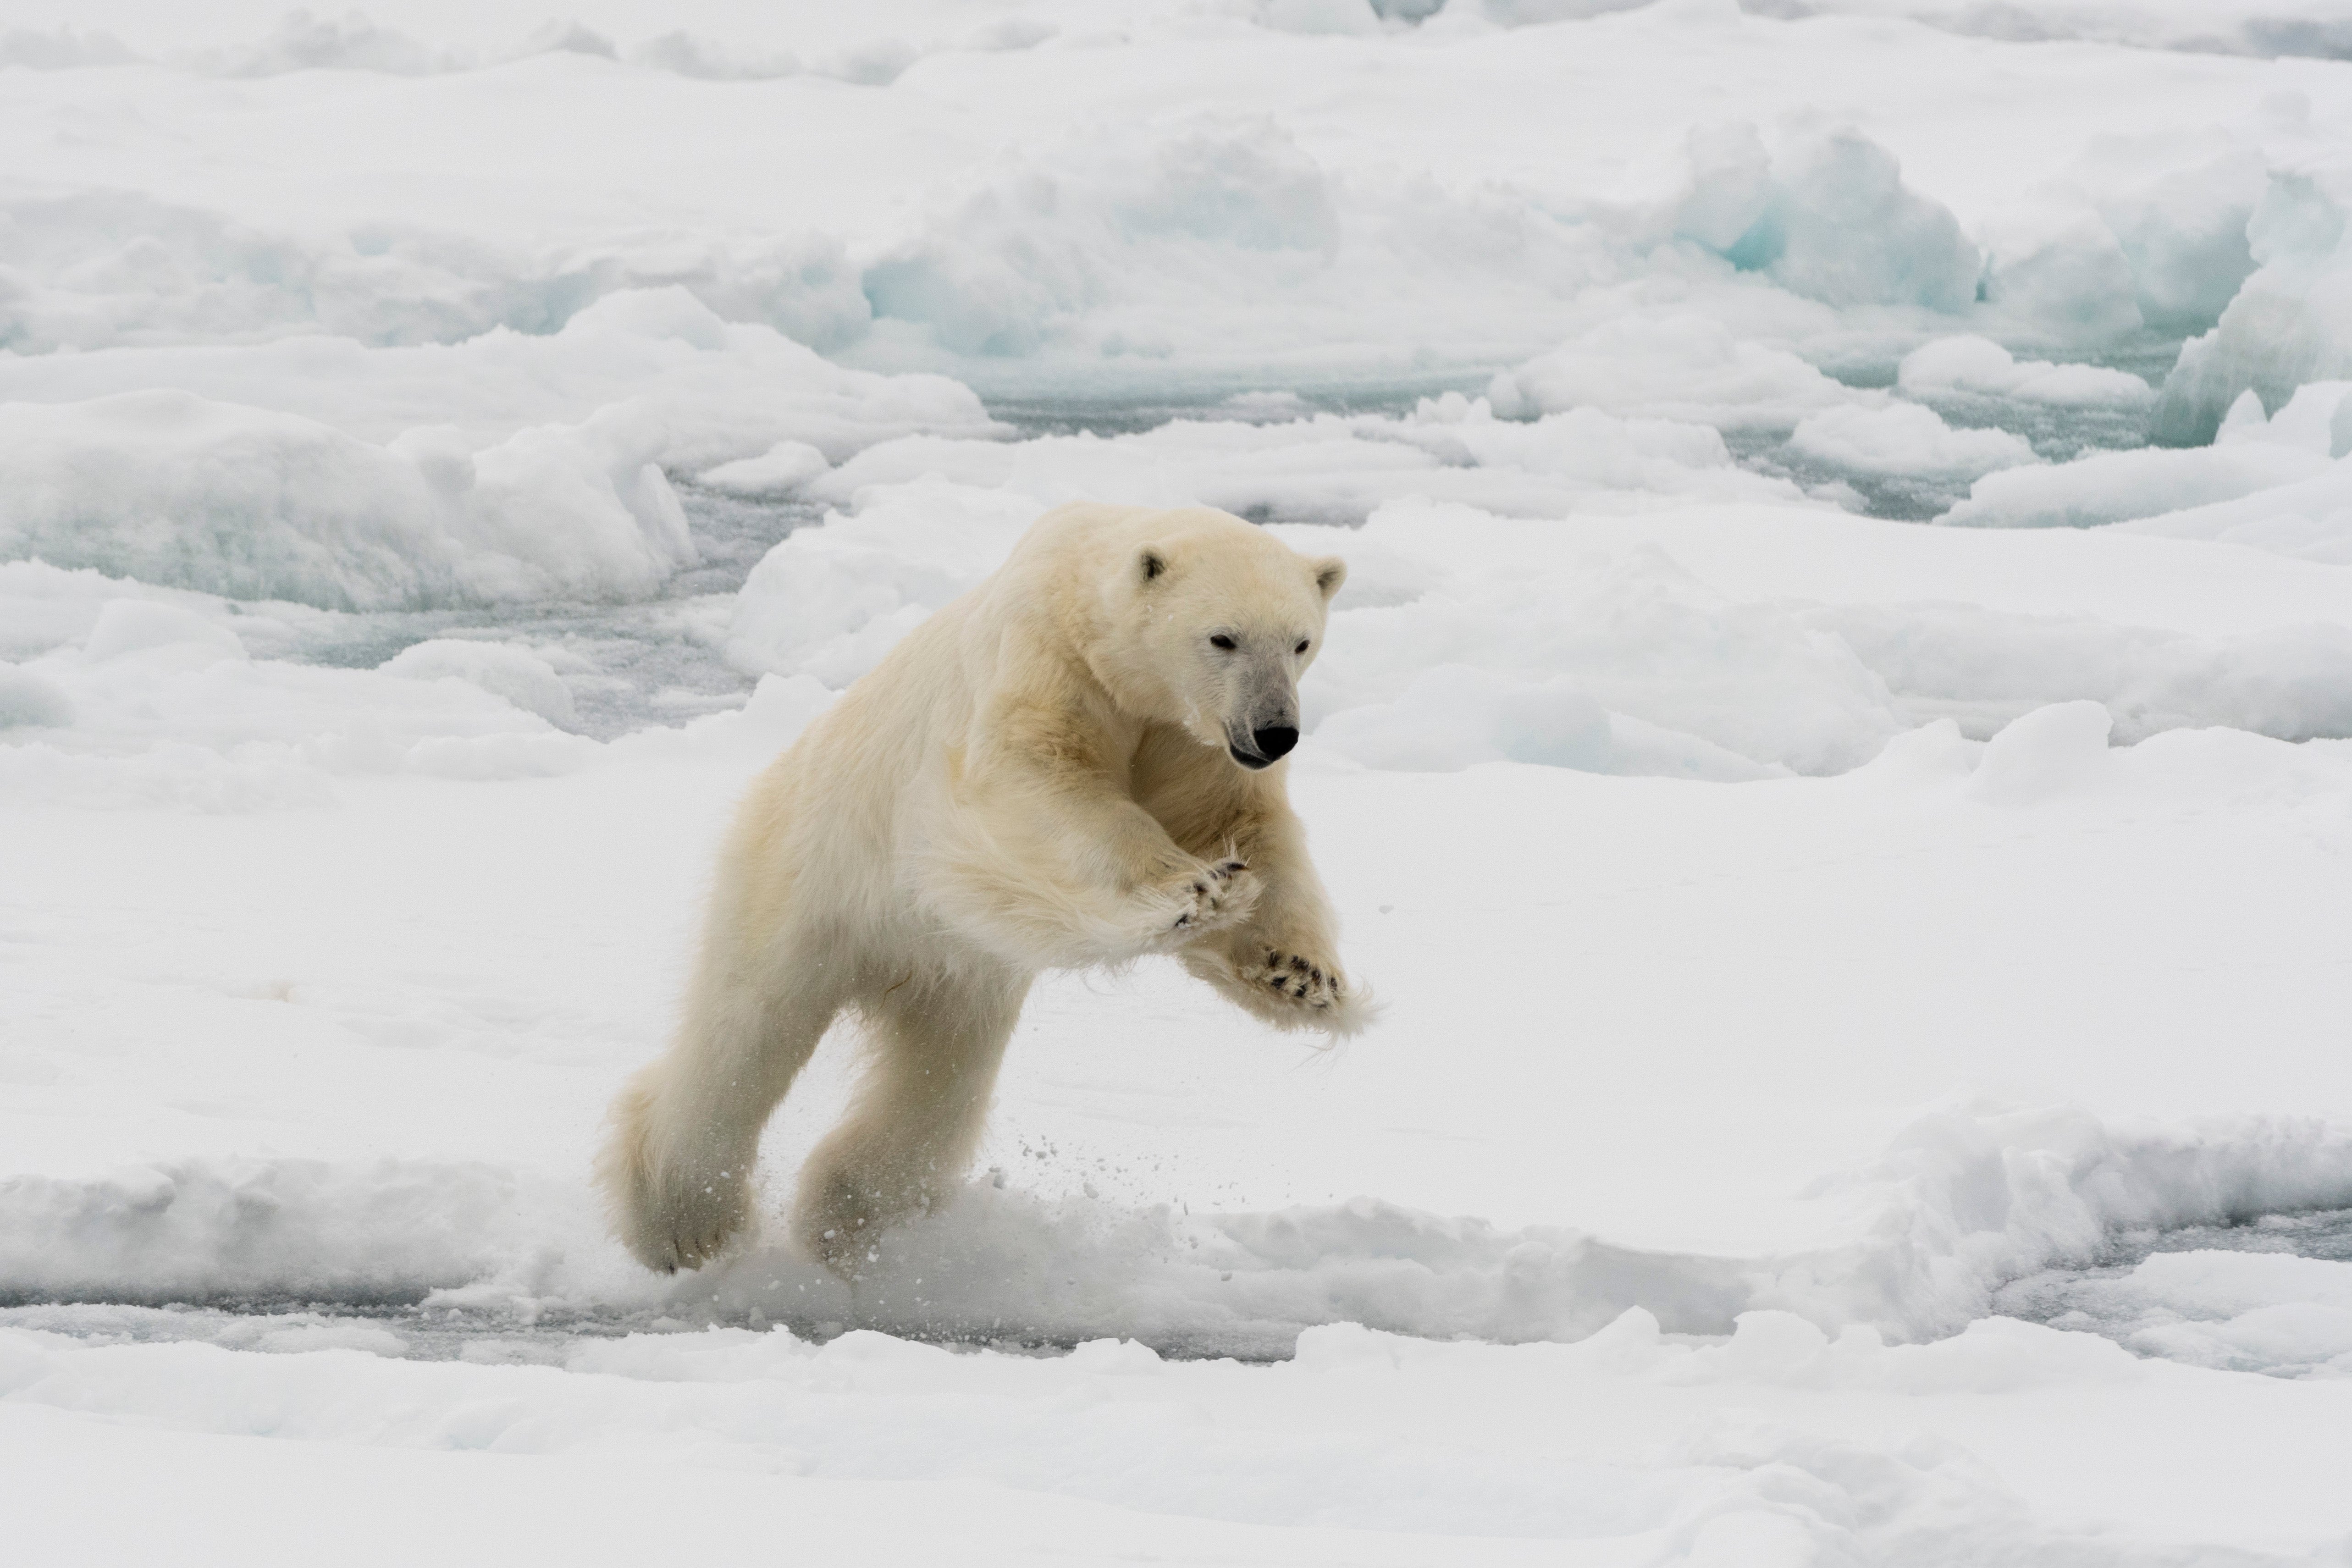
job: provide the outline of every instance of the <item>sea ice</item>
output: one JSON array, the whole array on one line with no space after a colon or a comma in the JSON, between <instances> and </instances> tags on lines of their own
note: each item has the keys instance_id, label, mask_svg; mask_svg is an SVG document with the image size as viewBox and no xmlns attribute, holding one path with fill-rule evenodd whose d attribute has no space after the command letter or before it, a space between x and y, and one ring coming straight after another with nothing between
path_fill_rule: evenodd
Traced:
<instances>
[{"instance_id":1,"label":"sea ice","mask_svg":"<svg viewBox=\"0 0 2352 1568\"><path fill-rule=\"evenodd\" d=\"M1918 396L1942 392L1967 392L2060 405L2111 404L2139 405L2152 401L2154 394L2144 381L2129 373L2081 364L2063 365L2017 359L1999 344L1981 337L1970 335L1937 340L1906 355L1897 370L1900 387Z\"/></svg>"},{"instance_id":2,"label":"sea ice","mask_svg":"<svg viewBox=\"0 0 2352 1568\"><path fill-rule=\"evenodd\" d=\"M1969 479L2034 461L2033 450L2025 440L2006 431L1989 429L1955 430L1927 406L1898 402L1874 408L1846 404L1808 416L1793 431L1789 447L1801 456L1856 471L1916 476L1950 476Z\"/></svg>"},{"instance_id":3,"label":"sea ice","mask_svg":"<svg viewBox=\"0 0 2352 1568\"><path fill-rule=\"evenodd\" d=\"M844 8L600 0L569 18L422 0L284 17L278 1L16 0L0 56L0 1461L18 1488L7 1545L42 1562L635 1561L771 1540L850 1561L1166 1556L1225 1563L2295 1563L2342 1549L2352 1314L2342 1260L2291 1255L2352 1198L2340 933L2352 927L2351 101L2336 0L886 0ZM1163 963L1040 983L1006 1061L976 1173L953 1204L879 1238L855 1289L769 1237L679 1279L639 1271L607 1239L583 1173L611 1090L665 1036L717 836L750 776L921 619L983 578L1043 509L1077 498L1226 507L1349 565L1289 777L1384 1026L1328 1055L1271 1041ZM824 1044L767 1138L763 1213L856 1079L850 1027Z\"/></svg>"}]
</instances>

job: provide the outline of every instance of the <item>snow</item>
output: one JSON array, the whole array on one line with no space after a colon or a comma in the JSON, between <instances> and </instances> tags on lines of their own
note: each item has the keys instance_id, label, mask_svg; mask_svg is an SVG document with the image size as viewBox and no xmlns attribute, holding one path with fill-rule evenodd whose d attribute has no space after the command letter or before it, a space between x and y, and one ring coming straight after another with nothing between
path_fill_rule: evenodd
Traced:
<instances>
[{"instance_id":1,"label":"snow","mask_svg":"<svg viewBox=\"0 0 2352 1568\"><path fill-rule=\"evenodd\" d=\"M2291 1563L2342 1554L2352 1374L2352 1074L2341 1044L2352 848L2352 33L2336 0L2071 0L2024 9L1931 0L891 0L854 7L589 0L561 16L428 0L288 16L277 1L15 0L0 47L0 1552L46 1563L623 1560L781 1549L869 1562ZM980 1163L954 1204L879 1238L855 1290L768 1232L683 1279L642 1272L607 1238L583 1173L614 1087L662 1043L725 814L753 773L923 618L985 576L1045 508L1078 498L1225 507L1351 567L1304 700L1293 785L1382 1025L1328 1053L1273 1040L1162 963L1042 982L1013 1045ZM767 1137L764 1214L849 1090L848 1037L829 1040Z\"/></svg>"},{"instance_id":2,"label":"snow","mask_svg":"<svg viewBox=\"0 0 2352 1568\"><path fill-rule=\"evenodd\" d=\"M1957 1549L1999 1561L2161 1561L2146 1545L2081 1522L2037 1533L2023 1495L1968 1454L1923 1436L1885 1448L1853 1432L1804 1436L1791 1426L1844 1405L1856 1428L1905 1400L1948 1409L1977 1404L2048 1422L2046 1437L2008 1457L2020 1471L2056 1459L2027 1486L2037 1501L2066 1497L2081 1470L2060 1458L2073 1440L2169 1402L2200 1415L2213 1491L2252 1485L2264 1501L2324 1484L2324 1473L2263 1426L2283 1407L2263 1379L2246 1393L2210 1385L2210 1373L2139 1365L2097 1340L2070 1356L2063 1337L2021 1324L1916 1352L1804 1337L1801 1322L1762 1322L1717 1352L1672 1345L1636 1320L1593 1342L1529 1353L1397 1341L1359 1330L1318 1329L1284 1368L1164 1363L1135 1346L1099 1343L1056 1361L963 1356L857 1333L819 1349L740 1331L688 1347L633 1341L581 1349L565 1370L388 1361L331 1349L308 1358L257 1356L249 1414L312 1439L267 1445L221 1436L186 1454L199 1496L241 1498L291 1482L292 1532L312 1533L310 1509L365 1484L334 1438L355 1409L399 1410L389 1428L371 1433L375 1473L448 1501L463 1528L436 1527L428 1510L387 1522L389 1543L445 1541L461 1554L499 1550L516 1517L531 1518L530 1544L575 1542L588 1560L622 1560L646 1540L641 1500L648 1482L692 1485L705 1502L660 1541L793 1538L911 1561L934 1553L942 1516L977 1533L973 1560L1017 1562L1056 1550L1188 1552L1207 1562L1521 1562L1758 1561L1839 1549L1869 1562ZM208 1403L235 1355L205 1345L121 1346L84 1351L76 1403L91 1411ZM1584 1446L1647 1405L1689 1430L1645 1465L1595 1458ZM87 1476L95 1459L70 1424L34 1425L20 1451L31 1476ZM2170 1496L2143 1482L2097 1496L2173 1531L2212 1515L2206 1487ZM922 1509L887 1509L912 1466L950 1466ZM34 1538L78 1545L154 1539L139 1524L113 1518L75 1542L56 1524ZM1529 1440L1514 1453L1459 1413L1462 1390ZM217 1500L203 1500L176 1521L180 1541L228 1533ZM2252 1428L2252 1450L2231 1453L2210 1436L2212 1426ZM577 1510L545 1479L558 1465L583 1482ZM1199 1440L1202 1412L1228 1418L1213 1447ZM132 1426L116 1451L140 1455L154 1436ZM2010 1386L1990 1397L1946 1390L1996 1379ZM1403 1443L1368 1425L1416 1418ZM47 1346L27 1349L24 1374L46 1373ZM1769 1414L1742 1418L1733 1405L1744 1396ZM577 1529L579 1518L616 1526L610 1535ZM2289 1502L2288 1522L2319 1511Z\"/></svg>"}]
</instances>

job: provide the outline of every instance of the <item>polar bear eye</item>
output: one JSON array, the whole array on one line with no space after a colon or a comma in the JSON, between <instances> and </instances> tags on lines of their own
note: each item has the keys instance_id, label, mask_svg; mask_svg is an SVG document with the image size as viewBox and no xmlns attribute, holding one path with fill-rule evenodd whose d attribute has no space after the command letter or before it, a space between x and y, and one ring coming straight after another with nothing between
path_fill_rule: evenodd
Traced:
<instances>
[{"instance_id":1,"label":"polar bear eye","mask_svg":"<svg viewBox=\"0 0 2352 1568\"><path fill-rule=\"evenodd\" d=\"M1307 652L1309 646L1309 640L1303 639L1297 644L1294 650L1295 654L1303 655Z\"/></svg>"},{"instance_id":2,"label":"polar bear eye","mask_svg":"<svg viewBox=\"0 0 2352 1568\"><path fill-rule=\"evenodd\" d=\"M1213 647L1225 650L1234 650L1237 645L1233 637L1224 634L1216 634L1208 638Z\"/></svg>"}]
</instances>

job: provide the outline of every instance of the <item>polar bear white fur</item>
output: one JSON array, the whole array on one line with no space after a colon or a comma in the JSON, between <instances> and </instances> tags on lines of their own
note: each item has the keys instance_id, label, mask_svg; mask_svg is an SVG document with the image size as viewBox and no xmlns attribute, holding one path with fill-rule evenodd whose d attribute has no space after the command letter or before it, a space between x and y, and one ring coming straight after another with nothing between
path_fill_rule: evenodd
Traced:
<instances>
[{"instance_id":1,"label":"polar bear white fur","mask_svg":"<svg viewBox=\"0 0 2352 1568\"><path fill-rule=\"evenodd\" d=\"M794 1229L813 1255L849 1275L880 1228L940 1201L960 1179L978 1139L1002 1054L1034 974L1168 954L1266 1023L1344 1037L1368 1022L1370 1003L1337 962L1335 920L1286 798L1283 756L1297 738L1297 679L1321 649L1328 604L1346 574L1339 558L1308 559L1225 512L1071 505L1041 517L992 576L928 620L853 687L755 782L724 846L697 966L673 1046L620 1095L599 1171L621 1238L654 1269L698 1267L749 1221L760 1131L838 1013L859 1015L872 1053L852 1110L809 1156L799 1184Z\"/></svg>"}]
</instances>

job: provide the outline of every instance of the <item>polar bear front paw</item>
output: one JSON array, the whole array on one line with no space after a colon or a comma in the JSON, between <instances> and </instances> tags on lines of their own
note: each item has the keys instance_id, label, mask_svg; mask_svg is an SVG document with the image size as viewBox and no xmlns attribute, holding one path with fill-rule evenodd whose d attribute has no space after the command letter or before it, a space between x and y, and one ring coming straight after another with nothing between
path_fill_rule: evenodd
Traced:
<instances>
[{"instance_id":1,"label":"polar bear front paw","mask_svg":"<svg viewBox=\"0 0 2352 1568\"><path fill-rule=\"evenodd\" d=\"M1310 1013L1331 1013L1344 1006L1349 995L1344 979L1335 962L1270 947L1255 951L1264 952L1263 962L1256 962L1255 951L1234 965L1241 983Z\"/></svg>"},{"instance_id":2,"label":"polar bear front paw","mask_svg":"<svg viewBox=\"0 0 2352 1568\"><path fill-rule=\"evenodd\" d=\"M1243 860L1230 858L1209 864L1161 885L1159 891L1164 901L1161 926L1164 939L1181 943L1205 933L1226 929L1244 920L1255 908L1260 890L1259 882Z\"/></svg>"}]
</instances>

